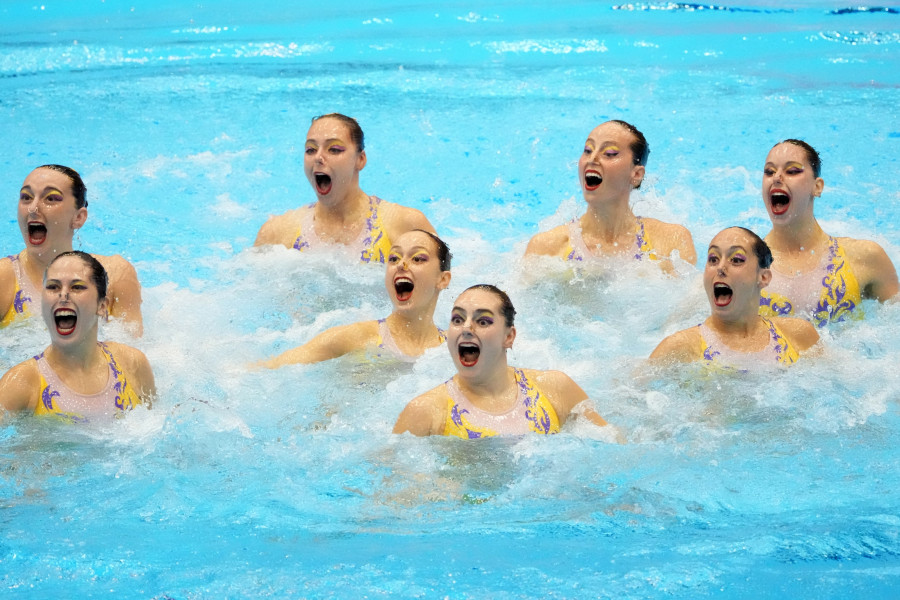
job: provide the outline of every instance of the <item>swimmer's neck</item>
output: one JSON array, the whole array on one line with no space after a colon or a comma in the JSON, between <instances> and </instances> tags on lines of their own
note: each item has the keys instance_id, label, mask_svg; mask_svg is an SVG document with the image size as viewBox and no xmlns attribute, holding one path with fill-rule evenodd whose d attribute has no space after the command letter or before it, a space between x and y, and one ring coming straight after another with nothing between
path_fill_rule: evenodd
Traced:
<instances>
[{"instance_id":1,"label":"swimmer's neck","mask_svg":"<svg viewBox=\"0 0 900 600\"><path fill-rule=\"evenodd\" d=\"M492 412L501 412L510 407L515 400L517 393L514 370L508 366L504 360L502 365L498 365L497 369L478 378L465 378L455 375L454 379L461 392L477 407Z\"/></svg>"},{"instance_id":2,"label":"swimmer's neck","mask_svg":"<svg viewBox=\"0 0 900 600\"><path fill-rule=\"evenodd\" d=\"M45 350L44 355L53 370L65 380L62 374L67 373L85 373L92 372L100 363L107 364L95 336L91 339L86 339L83 343L63 349L57 346L51 345Z\"/></svg>"},{"instance_id":3,"label":"swimmer's neck","mask_svg":"<svg viewBox=\"0 0 900 600\"><path fill-rule=\"evenodd\" d=\"M27 277L40 289L43 285L36 285L42 283L44 274L49 263L58 255L72 250L71 242L67 247L54 249L48 249L25 248L19 255L20 262Z\"/></svg>"},{"instance_id":4,"label":"swimmer's neck","mask_svg":"<svg viewBox=\"0 0 900 600\"><path fill-rule=\"evenodd\" d=\"M829 237L814 218L811 222L799 223L795 225L773 226L772 230L765 236L765 240L774 253L797 256L806 254L827 243Z\"/></svg>"},{"instance_id":5,"label":"swimmer's neck","mask_svg":"<svg viewBox=\"0 0 900 600\"><path fill-rule=\"evenodd\" d=\"M390 331L395 340L402 339L410 345L423 350L440 344L439 332L433 321L434 306L429 310L414 313L402 313L392 312L385 320ZM402 350L404 344L400 344Z\"/></svg>"},{"instance_id":6,"label":"swimmer's neck","mask_svg":"<svg viewBox=\"0 0 900 600\"><path fill-rule=\"evenodd\" d=\"M620 236L629 235L635 230L637 219L627 203L607 203L600 205L589 205L587 210L580 220L583 238L596 240L613 245Z\"/></svg>"},{"instance_id":7,"label":"swimmer's neck","mask_svg":"<svg viewBox=\"0 0 900 600\"><path fill-rule=\"evenodd\" d=\"M744 318L732 320L725 320L712 314L707 320L705 324L718 335L724 339L741 340L748 340L753 338L758 335L761 330L769 331L763 319L755 313Z\"/></svg>"},{"instance_id":8,"label":"swimmer's neck","mask_svg":"<svg viewBox=\"0 0 900 600\"><path fill-rule=\"evenodd\" d=\"M345 228L349 225L354 225L362 221L368 216L369 196L358 187L341 197L327 200L319 199L314 205L314 219L317 226L323 226L327 231L336 228Z\"/></svg>"}]
</instances>

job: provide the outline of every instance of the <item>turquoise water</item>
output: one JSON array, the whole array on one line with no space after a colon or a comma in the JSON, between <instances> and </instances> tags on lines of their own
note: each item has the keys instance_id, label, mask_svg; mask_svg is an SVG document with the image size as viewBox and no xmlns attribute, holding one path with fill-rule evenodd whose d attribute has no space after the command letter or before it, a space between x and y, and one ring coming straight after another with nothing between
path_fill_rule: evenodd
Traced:
<instances>
[{"instance_id":1,"label":"turquoise water","mask_svg":"<svg viewBox=\"0 0 900 600\"><path fill-rule=\"evenodd\" d=\"M817 212L830 234L875 238L900 265L898 63L900 16L895 10L843 11L844 3L744 3L703 10L687 4L532 3L360 3L327 7L245 2L6 2L0 5L0 173L10 205L0 243L9 254L22 248L11 203L27 172L46 161L73 165L85 176L91 205L80 247L99 253L121 253L136 265L144 285L145 337L137 342L155 365L160 401L108 429L71 429L24 418L0 428L0 589L15 597L523 597L598 598L891 597L900 573L897 415L898 307L867 306L868 318L826 335L824 356L783 374L698 378L696 372L650 372L642 361L665 334L698 322L706 310L694 267L685 264L676 280L637 266L621 274L560 272L552 262L527 271L518 261L530 236L582 211L575 167L584 139L595 124L620 117L641 127L652 145L647 181L633 198L636 212L689 226L700 251L718 229L737 222L765 232L767 220L758 189L764 154L780 138L804 137L821 151L826 190ZM387 315L380 270L249 247L265 218L314 199L300 167L303 136L311 116L332 111L355 115L366 132L369 162L360 179L365 191L424 210L455 252L454 280L437 311L446 316L453 296L472 283L493 280L509 291L519 310L515 365L564 369L588 391L601 414L624 429L629 444L613 446L578 424L552 439L491 440L481 444L390 436L389 429L406 400L448 378L453 368L440 348L412 367L362 365L346 361L258 374L245 364L302 342L327 326ZM45 332L27 327L3 333L0 364L5 369L47 345ZM128 340L113 323L105 335Z\"/></svg>"}]
</instances>

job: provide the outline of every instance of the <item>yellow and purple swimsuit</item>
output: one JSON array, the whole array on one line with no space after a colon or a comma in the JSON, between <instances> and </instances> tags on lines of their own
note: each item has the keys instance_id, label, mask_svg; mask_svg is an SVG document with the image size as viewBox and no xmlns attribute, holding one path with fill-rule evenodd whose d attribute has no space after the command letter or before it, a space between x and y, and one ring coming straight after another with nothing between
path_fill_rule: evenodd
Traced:
<instances>
[{"instance_id":1,"label":"yellow and purple swimsuit","mask_svg":"<svg viewBox=\"0 0 900 600\"><path fill-rule=\"evenodd\" d=\"M546 434L558 433L560 428L559 419L551 403L539 389L529 381L521 369L515 368L514 373L517 386L517 395L515 404L508 412L498 415L488 413L477 408L465 396L452 378L445 383L447 394L447 415L443 435L471 439L498 436L521 435L531 432Z\"/></svg>"},{"instance_id":2,"label":"yellow and purple swimsuit","mask_svg":"<svg viewBox=\"0 0 900 600\"><path fill-rule=\"evenodd\" d=\"M12 264L14 269L16 281L15 296L12 304L7 312L0 321L0 327L6 327L14 322L28 317L31 313L30 308L35 302L39 302L40 298L40 294L25 273L17 255L12 255L8 257Z\"/></svg>"},{"instance_id":3,"label":"yellow and purple swimsuit","mask_svg":"<svg viewBox=\"0 0 900 600\"><path fill-rule=\"evenodd\" d=\"M722 342L712 329L704 324L699 325L700 339L700 346L704 362L711 364L745 370L776 365L789 365L795 363L799 358L799 353L789 342L782 332L772 320L763 319L769 329L770 339L766 347L756 352L742 352L731 349Z\"/></svg>"},{"instance_id":4,"label":"yellow and purple swimsuit","mask_svg":"<svg viewBox=\"0 0 900 600\"><path fill-rule=\"evenodd\" d=\"M384 263L391 247L391 242L386 234L379 210L382 200L375 196L369 196L369 214L363 227L357 239L347 245L348 249L354 253L359 255L360 261L365 263L376 262ZM299 251L303 251L327 246L327 242L322 241L315 232L313 203L308 206L304 213L300 230L293 244L293 248Z\"/></svg>"},{"instance_id":5,"label":"yellow and purple swimsuit","mask_svg":"<svg viewBox=\"0 0 900 600\"><path fill-rule=\"evenodd\" d=\"M585 261L594 255L584 241L580 224L578 217L567 223L569 238L569 245L565 252L567 261ZM646 257L652 260L659 260L645 230L644 220L637 216L637 228L635 232L635 253L633 257L636 260L641 260Z\"/></svg>"},{"instance_id":6,"label":"yellow and purple swimsuit","mask_svg":"<svg viewBox=\"0 0 900 600\"><path fill-rule=\"evenodd\" d=\"M35 416L53 416L72 423L81 423L118 417L142 402L135 391L128 383L124 372L120 369L107 345L101 342L99 346L107 360L109 368L109 377L107 385L99 393L86 395L77 393L68 388L50 366L43 353L34 357L41 377L41 398L34 411Z\"/></svg>"},{"instance_id":7,"label":"yellow and purple swimsuit","mask_svg":"<svg viewBox=\"0 0 900 600\"><path fill-rule=\"evenodd\" d=\"M793 277L785 275L773 268L771 283L761 291L760 314L764 316L796 316L805 318L820 328L831 322L839 322L849 318L861 318L862 314L860 286L847 261L845 252L836 239L831 236L828 251L815 270Z\"/></svg>"}]
</instances>

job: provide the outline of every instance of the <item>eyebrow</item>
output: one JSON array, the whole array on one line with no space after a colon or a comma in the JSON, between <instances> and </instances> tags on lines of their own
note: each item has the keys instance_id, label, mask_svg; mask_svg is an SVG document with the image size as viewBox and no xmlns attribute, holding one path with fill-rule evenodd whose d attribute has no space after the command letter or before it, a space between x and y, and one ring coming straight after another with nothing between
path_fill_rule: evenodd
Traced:
<instances>
[{"instance_id":1,"label":"eyebrow","mask_svg":"<svg viewBox=\"0 0 900 600\"><path fill-rule=\"evenodd\" d=\"M732 252L740 250L740 251L747 252L749 251L743 246L738 245L736 246L732 246L727 249L728 252ZM712 245L708 247L708 252L713 250L721 252L722 250L717 246Z\"/></svg>"}]
</instances>

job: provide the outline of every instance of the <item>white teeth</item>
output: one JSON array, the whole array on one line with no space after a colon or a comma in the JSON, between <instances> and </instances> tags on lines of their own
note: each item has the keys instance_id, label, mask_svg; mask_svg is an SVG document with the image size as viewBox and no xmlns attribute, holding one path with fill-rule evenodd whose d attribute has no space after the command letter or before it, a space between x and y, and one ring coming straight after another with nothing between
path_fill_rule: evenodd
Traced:
<instances>
[{"instance_id":1,"label":"white teeth","mask_svg":"<svg viewBox=\"0 0 900 600\"><path fill-rule=\"evenodd\" d=\"M54 315L58 317L75 316L75 311L71 309L67 309L63 308L55 311Z\"/></svg>"},{"instance_id":2,"label":"white teeth","mask_svg":"<svg viewBox=\"0 0 900 600\"><path fill-rule=\"evenodd\" d=\"M401 283L405 282L412 283L412 280L408 277L399 277L395 279L395 284L397 283Z\"/></svg>"}]
</instances>

